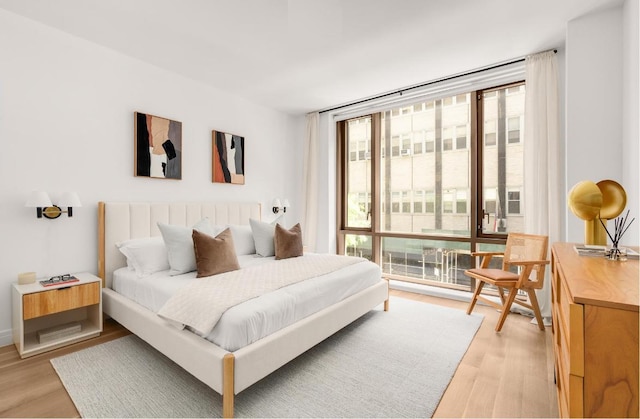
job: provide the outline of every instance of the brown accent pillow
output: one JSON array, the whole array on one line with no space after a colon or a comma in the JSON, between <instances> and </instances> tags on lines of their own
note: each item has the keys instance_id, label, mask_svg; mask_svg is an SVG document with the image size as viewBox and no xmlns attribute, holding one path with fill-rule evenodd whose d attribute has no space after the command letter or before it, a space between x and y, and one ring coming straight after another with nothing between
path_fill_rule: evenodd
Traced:
<instances>
[{"instance_id":1,"label":"brown accent pillow","mask_svg":"<svg viewBox=\"0 0 640 419\"><path fill-rule=\"evenodd\" d=\"M215 237L193 230L192 235L196 262L197 274L197 278L218 274L240 269L234 246L231 230L227 228Z\"/></svg>"},{"instance_id":2,"label":"brown accent pillow","mask_svg":"<svg viewBox=\"0 0 640 419\"><path fill-rule=\"evenodd\" d=\"M274 240L275 252L275 260L295 257L303 255L303 249L302 234L300 225L299 223L288 230L277 224L275 230Z\"/></svg>"}]
</instances>

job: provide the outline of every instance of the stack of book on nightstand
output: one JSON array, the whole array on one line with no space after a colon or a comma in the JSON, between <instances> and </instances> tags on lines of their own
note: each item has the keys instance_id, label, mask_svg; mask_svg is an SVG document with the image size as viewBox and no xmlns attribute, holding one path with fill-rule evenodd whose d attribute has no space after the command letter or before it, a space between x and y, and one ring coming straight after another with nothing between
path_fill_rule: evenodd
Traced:
<instances>
[{"instance_id":1,"label":"stack of book on nightstand","mask_svg":"<svg viewBox=\"0 0 640 419\"><path fill-rule=\"evenodd\" d=\"M37 332L37 336L38 340L41 344L50 342L73 335L80 332L82 328L80 322L72 322L61 325L41 330Z\"/></svg>"}]
</instances>

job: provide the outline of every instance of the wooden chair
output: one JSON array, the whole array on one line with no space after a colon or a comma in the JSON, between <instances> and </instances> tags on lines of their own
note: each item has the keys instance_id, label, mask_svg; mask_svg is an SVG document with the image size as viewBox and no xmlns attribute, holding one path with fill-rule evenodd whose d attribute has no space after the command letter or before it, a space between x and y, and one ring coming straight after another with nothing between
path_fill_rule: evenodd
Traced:
<instances>
[{"instance_id":1,"label":"wooden chair","mask_svg":"<svg viewBox=\"0 0 640 419\"><path fill-rule=\"evenodd\" d=\"M475 292L467 310L467 315L472 312L477 301L481 300L501 310L502 312L495 330L500 331L514 302L533 310L540 330L544 331L544 326L535 292L535 290L543 287L546 265L550 263L547 259L548 236L533 235L518 233L509 233L504 252L473 252L471 256L482 256L480 268L466 270L464 274L477 280ZM480 294L485 284L497 286L502 305L481 295ZM489 264L493 256L503 255L502 269L489 268ZM529 303L516 299L518 290L526 291L529 297ZM517 267L518 273L511 272L510 267ZM508 295L505 295L505 290L508 290Z\"/></svg>"}]
</instances>

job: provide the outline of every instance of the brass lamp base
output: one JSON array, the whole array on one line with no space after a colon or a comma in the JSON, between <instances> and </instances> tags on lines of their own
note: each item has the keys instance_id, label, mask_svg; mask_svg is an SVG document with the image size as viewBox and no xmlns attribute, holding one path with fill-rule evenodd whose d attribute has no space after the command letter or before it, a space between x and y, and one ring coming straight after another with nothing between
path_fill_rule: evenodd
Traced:
<instances>
[{"instance_id":1,"label":"brass lamp base","mask_svg":"<svg viewBox=\"0 0 640 419\"><path fill-rule=\"evenodd\" d=\"M61 216L62 212L63 212L60 207L54 205L50 207L45 207L42 212L43 216L49 219L55 219Z\"/></svg>"},{"instance_id":2,"label":"brass lamp base","mask_svg":"<svg viewBox=\"0 0 640 419\"><path fill-rule=\"evenodd\" d=\"M607 235L605 229L597 218L592 220L585 220L585 238L584 244L591 245L600 245L607 246ZM606 225L606 220L602 220Z\"/></svg>"}]
</instances>

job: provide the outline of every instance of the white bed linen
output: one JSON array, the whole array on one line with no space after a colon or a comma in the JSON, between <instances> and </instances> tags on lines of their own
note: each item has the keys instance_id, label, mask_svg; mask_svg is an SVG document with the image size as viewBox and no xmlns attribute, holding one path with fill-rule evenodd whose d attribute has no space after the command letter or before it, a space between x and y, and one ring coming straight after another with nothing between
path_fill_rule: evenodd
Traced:
<instances>
[{"instance_id":1,"label":"white bed linen","mask_svg":"<svg viewBox=\"0 0 640 419\"><path fill-rule=\"evenodd\" d=\"M354 264L335 272L291 285L250 300L231 308L225 312L213 330L206 339L227 350L234 351L362 290L378 282L381 276L379 266L369 262ZM121 294L156 313L177 290L196 279L196 273L192 272L175 276L169 276L168 271L158 272L146 277L138 278L132 270L125 268L114 271L113 289ZM267 258L250 255L238 256L241 268L273 261L273 257Z\"/></svg>"}]
</instances>

